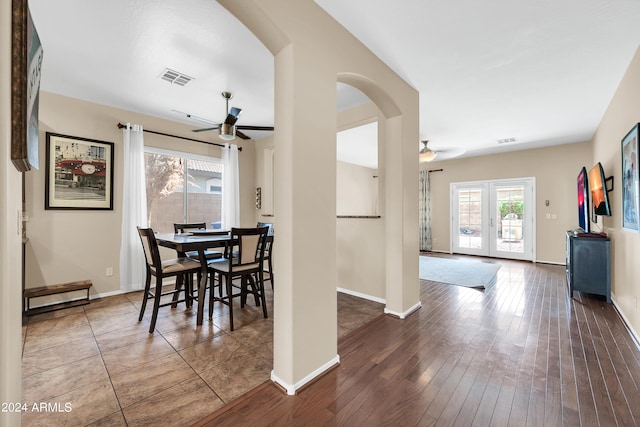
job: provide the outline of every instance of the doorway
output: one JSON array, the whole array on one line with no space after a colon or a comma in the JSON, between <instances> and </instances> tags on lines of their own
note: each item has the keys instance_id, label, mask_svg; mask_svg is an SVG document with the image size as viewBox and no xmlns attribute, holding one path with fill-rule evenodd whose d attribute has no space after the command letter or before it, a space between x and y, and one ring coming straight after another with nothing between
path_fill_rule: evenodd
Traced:
<instances>
[{"instance_id":1,"label":"doorway","mask_svg":"<svg viewBox=\"0 0 640 427\"><path fill-rule=\"evenodd\" d=\"M535 235L535 178L522 178L514 180L477 181L451 184L451 252L455 253L534 261Z\"/></svg>"}]
</instances>

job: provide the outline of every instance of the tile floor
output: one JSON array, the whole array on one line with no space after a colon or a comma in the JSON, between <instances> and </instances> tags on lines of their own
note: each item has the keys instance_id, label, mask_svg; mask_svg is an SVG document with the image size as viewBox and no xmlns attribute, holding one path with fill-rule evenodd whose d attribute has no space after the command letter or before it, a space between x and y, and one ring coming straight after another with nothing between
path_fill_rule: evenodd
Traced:
<instances>
[{"instance_id":1,"label":"tile floor","mask_svg":"<svg viewBox=\"0 0 640 427\"><path fill-rule=\"evenodd\" d=\"M149 335L150 303L142 322L137 322L142 294L137 292L92 301L89 305L71 308L30 317L22 329L23 341L22 373L23 381L23 401L30 406L34 403L49 403L49 410L40 412L30 410L22 416L23 426L108 426L189 425L268 379L272 368L273 336L272 317L264 320L261 308L249 303L244 309L234 308L235 331L229 331L227 308L215 303L213 321L209 321L206 308L204 325L196 328L196 309L186 309L183 303L176 308L161 307L155 333ZM383 313L383 305L344 294L338 294L338 336L343 336ZM272 292L267 284L268 309L271 316L273 304Z\"/></svg>"}]
</instances>

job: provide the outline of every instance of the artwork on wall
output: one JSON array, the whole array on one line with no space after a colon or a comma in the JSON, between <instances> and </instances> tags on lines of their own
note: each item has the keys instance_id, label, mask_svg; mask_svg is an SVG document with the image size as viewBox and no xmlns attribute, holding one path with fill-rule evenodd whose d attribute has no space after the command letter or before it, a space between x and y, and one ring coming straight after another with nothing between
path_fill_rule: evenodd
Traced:
<instances>
[{"instance_id":1,"label":"artwork on wall","mask_svg":"<svg viewBox=\"0 0 640 427\"><path fill-rule=\"evenodd\" d=\"M640 195L639 190L639 171L638 167L639 155L638 150L639 128L640 124L636 124L622 140L621 146L622 160L622 178L623 182L622 197L622 213L623 211L622 225L624 229L632 230L637 232L640 231L640 219L639 212L640 206L639 199Z\"/></svg>"},{"instance_id":2,"label":"artwork on wall","mask_svg":"<svg viewBox=\"0 0 640 427\"><path fill-rule=\"evenodd\" d=\"M27 0L13 0L12 7L12 99L11 103L12 115L11 160L19 172L26 172L33 167L39 169L38 150L38 121L39 93L43 55L43 50L29 11Z\"/></svg>"},{"instance_id":3,"label":"artwork on wall","mask_svg":"<svg viewBox=\"0 0 640 427\"><path fill-rule=\"evenodd\" d=\"M90 209L113 210L113 175L114 143L100 141L47 132L46 137L45 209Z\"/></svg>"}]
</instances>

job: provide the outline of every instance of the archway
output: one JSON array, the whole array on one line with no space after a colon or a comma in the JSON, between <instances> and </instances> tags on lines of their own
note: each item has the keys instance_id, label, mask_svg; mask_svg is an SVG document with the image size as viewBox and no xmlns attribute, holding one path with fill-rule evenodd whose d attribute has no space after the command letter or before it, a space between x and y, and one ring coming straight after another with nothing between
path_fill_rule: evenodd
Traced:
<instances>
[{"instance_id":1,"label":"archway","mask_svg":"<svg viewBox=\"0 0 640 427\"><path fill-rule=\"evenodd\" d=\"M291 394L309 381L337 364L336 261L325 254L335 252L336 244L336 115L336 80L353 85L370 97L382 112L385 119L379 128L384 141L384 176L380 185L384 187L385 249L386 312L402 317L419 307L418 252L418 160L416 150L418 138L418 93L405 82L311 0L290 1L280 0L220 0L221 4L244 23L275 56L275 189L276 193L275 208L279 244L275 246L274 258L278 275L278 284L274 304L274 369L271 377Z\"/></svg>"}]
</instances>

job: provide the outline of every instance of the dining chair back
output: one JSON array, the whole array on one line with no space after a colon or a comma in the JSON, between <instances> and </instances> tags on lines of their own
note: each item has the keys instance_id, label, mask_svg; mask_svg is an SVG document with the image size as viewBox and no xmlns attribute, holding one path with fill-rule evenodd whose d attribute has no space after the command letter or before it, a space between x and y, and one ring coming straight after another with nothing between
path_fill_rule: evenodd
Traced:
<instances>
[{"instance_id":1,"label":"dining chair back","mask_svg":"<svg viewBox=\"0 0 640 427\"><path fill-rule=\"evenodd\" d=\"M229 307L230 323L230 329L234 331L233 312L233 298L241 297L241 307L244 307L247 295L254 295L256 306L262 305L264 318L268 317L264 292L264 278L263 274L264 256L268 231L268 226L252 228L232 228L230 234L230 241L237 246L237 256L230 256L221 261L209 264L208 268L212 276L219 275L219 280L212 280L212 287L218 287L218 297L215 296L215 289L211 289L209 295L209 318L212 319L213 305L215 301L221 302ZM240 278L240 284L234 284L232 280ZM222 287L223 277L225 286L224 293Z\"/></svg>"},{"instance_id":2,"label":"dining chair back","mask_svg":"<svg viewBox=\"0 0 640 427\"><path fill-rule=\"evenodd\" d=\"M194 231L202 230L206 230L206 225L203 221L198 223L174 223L174 234L182 234ZM208 261L218 259L223 257L223 252L211 250L204 250L205 259ZM183 254L179 253L178 256L185 256L194 259L199 259L199 255L197 251L191 251Z\"/></svg>"},{"instance_id":3,"label":"dining chair back","mask_svg":"<svg viewBox=\"0 0 640 427\"><path fill-rule=\"evenodd\" d=\"M272 289L274 288L273 271L272 257L273 251L274 229L274 223L257 222L257 227L261 227L268 226L268 233L266 245L264 253L264 257L265 263L264 267L267 274L267 276L263 279L270 282Z\"/></svg>"},{"instance_id":4,"label":"dining chair back","mask_svg":"<svg viewBox=\"0 0 640 427\"><path fill-rule=\"evenodd\" d=\"M193 298L192 283L186 278L200 271L201 266L198 261L185 257L181 257L162 261L153 229L137 227L145 255L146 267L146 275L145 286L142 304L138 321L142 321L148 300L153 298L154 302L149 333L153 333L155 329L159 308L170 305L175 308L179 302L185 302L188 308L192 305ZM175 287L167 291L163 291L163 279L169 277L176 277ZM161 298L168 295L172 295L172 299L167 302L161 302ZM151 290L151 276L156 278L155 289ZM179 300L179 295L184 286L184 298Z\"/></svg>"},{"instance_id":5,"label":"dining chair back","mask_svg":"<svg viewBox=\"0 0 640 427\"><path fill-rule=\"evenodd\" d=\"M189 232L195 230L204 230L206 229L206 225L203 221L198 223L174 223L174 230L175 234L181 234Z\"/></svg>"}]
</instances>

